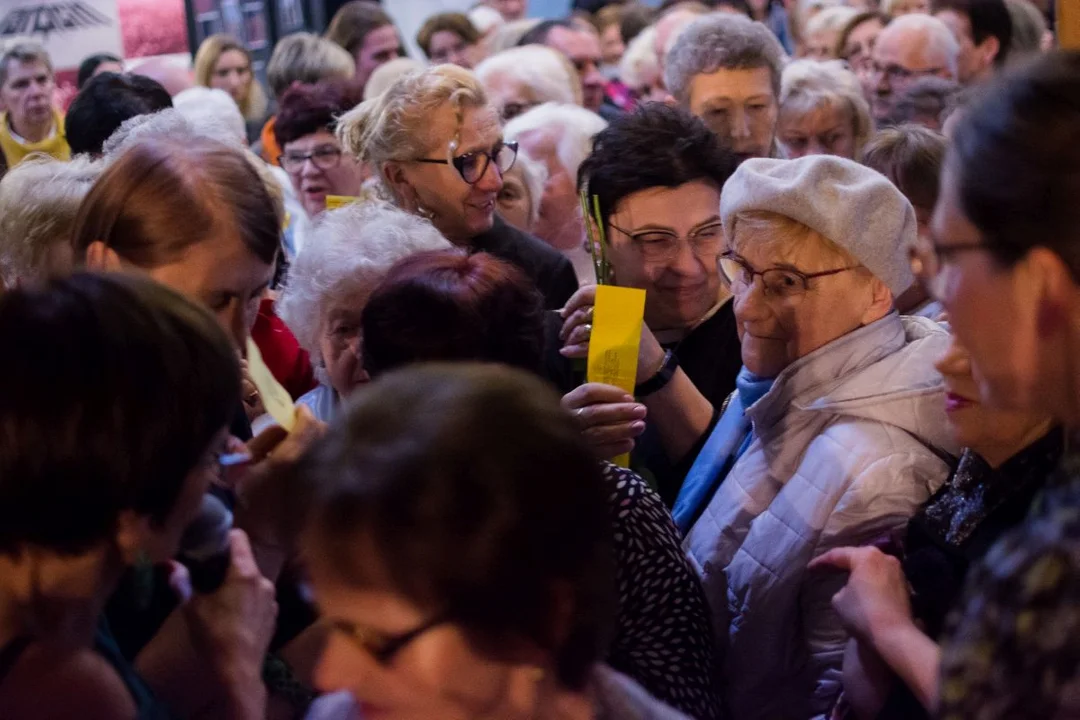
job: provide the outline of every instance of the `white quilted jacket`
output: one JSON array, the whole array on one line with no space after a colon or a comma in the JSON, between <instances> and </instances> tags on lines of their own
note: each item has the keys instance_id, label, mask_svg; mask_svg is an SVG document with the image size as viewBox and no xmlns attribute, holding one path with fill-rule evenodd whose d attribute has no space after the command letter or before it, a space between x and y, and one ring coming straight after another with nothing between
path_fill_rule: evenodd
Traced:
<instances>
[{"instance_id":1,"label":"white quilted jacket","mask_svg":"<svg viewBox=\"0 0 1080 720\"><path fill-rule=\"evenodd\" d=\"M754 441L727 476L684 541L684 548L702 580L710 603L721 658L724 699L733 720L807 718L824 714L839 692L842 655L846 637L829 603L844 580L835 573L809 573L805 566L814 557L834 547L863 544L903 524L945 480L950 470L942 455L955 452L945 426L941 381L932 365L948 344L948 334L929 319L902 317L894 313L797 360L781 374L767 394L747 410L754 427Z\"/></svg>"}]
</instances>

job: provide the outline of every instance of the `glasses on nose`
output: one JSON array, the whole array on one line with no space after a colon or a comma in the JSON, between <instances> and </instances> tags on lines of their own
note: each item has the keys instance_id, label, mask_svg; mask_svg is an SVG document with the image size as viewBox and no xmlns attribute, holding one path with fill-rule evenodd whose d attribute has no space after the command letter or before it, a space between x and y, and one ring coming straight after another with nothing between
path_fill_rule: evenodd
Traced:
<instances>
[{"instance_id":1,"label":"glasses on nose","mask_svg":"<svg viewBox=\"0 0 1080 720\"><path fill-rule=\"evenodd\" d=\"M730 251L723 253L720 257L718 265L721 276L728 282L733 291L740 291L753 285L755 277L760 276L765 295L781 298L789 298L801 296L810 289L809 281L815 278L826 277L852 270L859 266L852 266L811 273L805 273L794 269L782 268L771 268L761 271L756 270L742 257Z\"/></svg>"},{"instance_id":2,"label":"glasses on nose","mask_svg":"<svg viewBox=\"0 0 1080 720\"><path fill-rule=\"evenodd\" d=\"M632 231L621 228L609 222L612 228L629 237L633 245L647 262L662 262L669 261L677 255L681 237L673 232L657 230ZM708 258L718 252L723 239L722 222L714 222L693 231L685 238L695 256Z\"/></svg>"},{"instance_id":3,"label":"glasses on nose","mask_svg":"<svg viewBox=\"0 0 1080 720\"><path fill-rule=\"evenodd\" d=\"M365 629L345 620L335 619L331 624L334 629L342 633L363 651L371 655L374 660L381 665L386 666L392 663L395 656L411 643L427 632L450 621L449 614L441 613L414 629L398 635L384 635Z\"/></svg>"},{"instance_id":4,"label":"glasses on nose","mask_svg":"<svg viewBox=\"0 0 1080 720\"><path fill-rule=\"evenodd\" d=\"M875 77L885 76L891 83L903 83L916 78L939 74L945 69L940 67L920 70L910 70L901 66L894 64L883 65L874 61L870 61L868 67Z\"/></svg>"},{"instance_id":5,"label":"glasses on nose","mask_svg":"<svg viewBox=\"0 0 1080 720\"><path fill-rule=\"evenodd\" d=\"M518 149L518 142L499 142L491 151L479 150L462 154L451 159L440 159L420 158L415 161L423 163L452 165L465 182L472 185L478 182L485 174L490 164L494 163L500 174L504 174L512 168L516 160Z\"/></svg>"},{"instance_id":6,"label":"glasses on nose","mask_svg":"<svg viewBox=\"0 0 1080 720\"><path fill-rule=\"evenodd\" d=\"M321 170L329 170L335 168L340 164L342 157L342 149L332 146L325 146L314 149L311 153L287 152L279 156L279 164L287 173L297 173L301 172L306 162L310 160L315 167Z\"/></svg>"},{"instance_id":7,"label":"glasses on nose","mask_svg":"<svg viewBox=\"0 0 1080 720\"><path fill-rule=\"evenodd\" d=\"M960 243L947 245L941 245L921 235L908 249L910 263L913 274L931 298L940 302L944 294L944 267L954 256L967 252L986 250L986 246L977 242Z\"/></svg>"}]
</instances>

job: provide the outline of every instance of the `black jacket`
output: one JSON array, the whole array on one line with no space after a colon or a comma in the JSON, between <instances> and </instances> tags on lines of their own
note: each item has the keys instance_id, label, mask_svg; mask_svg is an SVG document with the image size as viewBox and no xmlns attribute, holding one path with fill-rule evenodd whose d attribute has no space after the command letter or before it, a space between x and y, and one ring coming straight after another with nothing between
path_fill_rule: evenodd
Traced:
<instances>
[{"instance_id":1,"label":"black jacket","mask_svg":"<svg viewBox=\"0 0 1080 720\"><path fill-rule=\"evenodd\" d=\"M542 241L527 233L521 231L495 216L493 228L473 238L470 249L474 252L486 252L515 265L531 279L544 297L546 309L560 309L578 288L578 283L572 264L564 255Z\"/></svg>"}]
</instances>

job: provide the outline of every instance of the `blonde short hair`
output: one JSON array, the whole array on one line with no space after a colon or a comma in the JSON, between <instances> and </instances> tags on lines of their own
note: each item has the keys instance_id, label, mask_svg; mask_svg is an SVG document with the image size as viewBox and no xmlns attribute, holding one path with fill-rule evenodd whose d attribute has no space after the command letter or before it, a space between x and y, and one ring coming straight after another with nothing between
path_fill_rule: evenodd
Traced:
<instances>
[{"instance_id":1,"label":"blonde short hair","mask_svg":"<svg viewBox=\"0 0 1080 720\"><path fill-rule=\"evenodd\" d=\"M373 164L382 179L386 162L411 160L429 151L431 142L429 133L432 116L447 102L460 114L467 108L483 108L488 106L488 99L483 87L472 72L456 65L438 65L417 73L407 74L399 78L379 96L366 100L341 118L336 132L344 150L363 162Z\"/></svg>"},{"instance_id":2,"label":"blonde short hair","mask_svg":"<svg viewBox=\"0 0 1080 720\"><path fill-rule=\"evenodd\" d=\"M797 60L787 65L782 73L780 100L781 112L808 112L824 105L835 106L848 109L852 118L855 143L855 159L860 158L862 149L874 129L869 106L863 94L858 78L839 60L820 62L809 60Z\"/></svg>"},{"instance_id":3,"label":"blonde short hair","mask_svg":"<svg viewBox=\"0 0 1080 720\"><path fill-rule=\"evenodd\" d=\"M81 202L101 173L104 163L82 155L65 162L41 155L34 155L10 170L0 181L0 288L10 289L17 284L40 280L49 274L47 258L53 246L70 244L70 238Z\"/></svg>"},{"instance_id":4,"label":"blonde short hair","mask_svg":"<svg viewBox=\"0 0 1080 720\"><path fill-rule=\"evenodd\" d=\"M660 59L656 52L655 46L656 38L656 26L649 26L636 36L627 46L619 66L619 74L622 81L629 88L636 91L647 85L653 85L658 84L660 77Z\"/></svg>"},{"instance_id":5,"label":"blonde short hair","mask_svg":"<svg viewBox=\"0 0 1080 720\"><path fill-rule=\"evenodd\" d=\"M195 83L199 86L210 88L212 79L220 56L229 51L238 51L246 57L250 73L250 81L244 94L237 104L245 120L260 120L264 118L268 104L266 96L260 83L254 73L253 60L251 53L240 41L227 34L219 33L206 38L199 47L194 60L194 69Z\"/></svg>"}]
</instances>

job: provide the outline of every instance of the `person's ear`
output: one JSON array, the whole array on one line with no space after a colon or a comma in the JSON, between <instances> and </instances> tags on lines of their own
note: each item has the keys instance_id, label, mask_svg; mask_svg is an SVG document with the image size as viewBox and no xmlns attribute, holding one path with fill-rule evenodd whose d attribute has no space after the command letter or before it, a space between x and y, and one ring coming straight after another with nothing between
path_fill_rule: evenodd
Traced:
<instances>
[{"instance_id":1,"label":"person's ear","mask_svg":"<svg viewBox=\"0 0 1080 720\"><path fill-rule=\"evenodd\" d=\"M1040 337L1049 338L1066 329L1077 310L1076 306L1080 301L1080 291L1069 269L1060 256L1048 249L1039 247L1032 250L1023 261L1027 266L1026 282L1030 283L1034 292L1037 305L1036 327Z\"/></svg>"},{"instance_id":2,"label":"person's ear","mask_svg":"<svg viewBox=\"0 0 1080 720\"><path fill-rule=\"evenodd\" d=\"M123 263L117 253L102 241L94 241L87 247L85 259L85 268L89 270L100 271L118 271L123 269Z\"/></svg>"},{"instance_id":3,"label":"person's ear","mask_svg":"<svg viewBox=\"0 0 1080 720\"><path fill-rule=\"evenodd\" d=\"M983 67L988 67L992 66L1001 49L1000 40L996 37L991 35L986 38L976 48L980 56L980 59Z\"/></svg>"},{"instance_id":4,"label":"person's ear","mask_svg":"<svg viewBox=\"0 0 1080 720\"><path fill-rule=\"evenodd\" d=\"M133 566L146 557L148 548L153 545L153 533L150 526L150 518L129 509L121 512L117 519L115 541L123 563L128 566Z\"/></svg>"},{"instance_id":5,"label":"person's ear","mask_svg":"<svg viewBox=\"0 0 1080 720\"><path fill-rule=\"evenodd\" d=\"M894 298L892 292L884 282L874 275L870 280L868 291L870 296L868 304L860 320L861 324L865 326L883 318L893 310L894 304Z\"/></svg>"},{"instance_id":6,"label":"person's ear","mask_svg":"<svg viewBox=\"0 0 1080 720\"><path fill-rule=\"evenodd\" d=\"M404 210L415 213L418 207L417 192L408 178L404 164L394 161L390 161L385 164L382 170L383 178L391 190L393 194L400 202Z\"/></svg>"}]
</instances>

